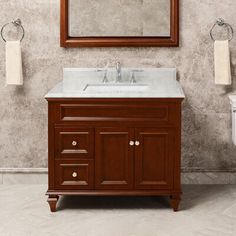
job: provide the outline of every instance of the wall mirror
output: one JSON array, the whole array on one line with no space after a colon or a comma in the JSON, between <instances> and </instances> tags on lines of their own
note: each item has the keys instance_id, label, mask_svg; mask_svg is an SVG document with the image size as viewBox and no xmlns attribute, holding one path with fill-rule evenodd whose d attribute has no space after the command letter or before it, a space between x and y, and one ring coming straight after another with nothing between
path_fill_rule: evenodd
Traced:
<instances>
[{"instance_id":1,"label":"wall mirror","mask_svg":"<svg viewBox=\"0 0 236 236\"><path fill-rule=\"evenodd\" d=\"M179 0L61 0L61 47L93 47L126 46L169 46L178 46L179 36Z\"/></svg>"}]
</instances>

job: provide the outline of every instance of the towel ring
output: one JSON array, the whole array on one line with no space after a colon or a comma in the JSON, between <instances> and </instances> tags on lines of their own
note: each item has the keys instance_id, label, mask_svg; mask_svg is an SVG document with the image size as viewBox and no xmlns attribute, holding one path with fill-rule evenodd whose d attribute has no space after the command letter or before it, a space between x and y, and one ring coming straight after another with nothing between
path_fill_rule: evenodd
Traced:
<instances>
[{"instance_id":1,"label":"towel ring","mask_svg":"<svg viewBox=\"0 0 236 236\"><path fill-rule=\"evenodd\" d=\"M213 36L213 34L212 34L215 27L216 25L217 27L217 25L221 27L224 26L227 30L228 36L229 36L228 40L230 41L232 40L234 35L234 31L231 25L225 22L224 19L220 18L219 18L212 27L210 31L210 36L213 41L215 41L215 38Z\"/></svg>"},{"instance_id":2,"label":"towel ring","mask_svg":"<svg viewBox=\"0 0 236 236\"><path fill-rule=\"evenodd\" d=\"M23 25L22 27L22 23L20 19L17 19L9 23L6 23L6 24L2 26L1 31L1 36L4 42L5 41L6 43L6 40L3 35L3 32L5 28L6 27L11 24L12 24L17 27L20 27L22 30L22 36L20 40L21 41L22 41L25 35L25 31Z\"/></svg>"}]
</instances>

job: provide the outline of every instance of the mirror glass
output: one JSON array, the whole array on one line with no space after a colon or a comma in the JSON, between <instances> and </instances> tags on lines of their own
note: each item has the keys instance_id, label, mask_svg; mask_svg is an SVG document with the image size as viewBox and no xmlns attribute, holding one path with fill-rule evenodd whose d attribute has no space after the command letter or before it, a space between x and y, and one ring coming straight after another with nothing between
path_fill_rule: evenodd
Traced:
<instances>
[{"instance_id":1,"label":"mirror glass","mask_svg":"<svg viewBox=\"0 0 236 236\"><path fill-rule=\"evenodd\" d=\"M69 36L72 37L150 37L154 36L165 37L170 37L171 0L69 0L68 11L69 9Z\"/></svg>"}]
</instances>

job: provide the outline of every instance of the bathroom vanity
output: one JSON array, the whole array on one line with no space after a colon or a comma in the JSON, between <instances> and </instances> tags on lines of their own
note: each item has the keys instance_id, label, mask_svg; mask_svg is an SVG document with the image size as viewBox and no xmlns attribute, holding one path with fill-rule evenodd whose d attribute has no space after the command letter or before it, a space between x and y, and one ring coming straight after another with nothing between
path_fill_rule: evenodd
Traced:
<instances>
[{"instance_id":1,"label":"bathroom vanity","mask_svg":"<svg viewBox=\"0 0 236 236\"><path fill-rule=\"evenodd\" d=\"M232 120L232 140L235 146L236 144L236 94L230 94L229 97L231 106Z\"/></svg>"},{"instance_id":2,"label":"bathroom vanity","mask_svg":"<svg viewBox=\"0 0 236 236\"><path fill-rule=\"evenodd\" d=\"M181 198L180 168L181 152L181 104L184 97L183 91L176 79L176 69L152 69L148 71L136 72L135 76L127 70L123 70L122 80L118 83L112 82L116 72L112 71L105 72L95 69L88 72L84 69L64 69L64 81L60 83L45 96L48 102L48 136L49 140L48 167L49 171L48 202L52 212L56 211L56 206L59 196L64 195L111 196L169 196L171 205L174 211L177 211ZM104 75L108 81L104 82Z\"/></svg>"}]
</instances>

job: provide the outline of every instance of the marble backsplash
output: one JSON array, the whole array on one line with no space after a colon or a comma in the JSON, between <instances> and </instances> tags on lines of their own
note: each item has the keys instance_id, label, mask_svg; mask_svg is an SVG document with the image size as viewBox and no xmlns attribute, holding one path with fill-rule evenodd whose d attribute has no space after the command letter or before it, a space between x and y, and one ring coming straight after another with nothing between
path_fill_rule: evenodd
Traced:
<instances>
[{"instance_id":1,"label":"marble backsplash","mask_svg":"<svg viewBox=\"0 0 236 236\"><path fill-rule=\"evenodd\" d=\"M178 71L178 77L186 95L186 99L183 105L183 133L182 156L182 167L184 171L192 172L199 171L231 171L236 170L236 149L231 140L231 119L228 93L236 90L236 35L230 44L232 60L233 86L229 87L215 86L214 81L213 52L213 43L209 36L209 31L217 17L222 17L236 29L235 13L236 1L228 0L223 1L207 0L180 0L180 48L85 48L69 49L59 48L59 0L0 0L0 26L16 18L21 18L26 31L22 46L24 66L24 84L23 88L5 87L5 46L3 41L0 42L0 113L1 120L0 125L0 168L16 167L14 168L42 168L47 166L47 103L44 99L44 95L57 83L62 79L62 67L101 67L106 65L108 61L113 66L118 59L126 67L176 67Z\"/></svg>"}]
</instances>

